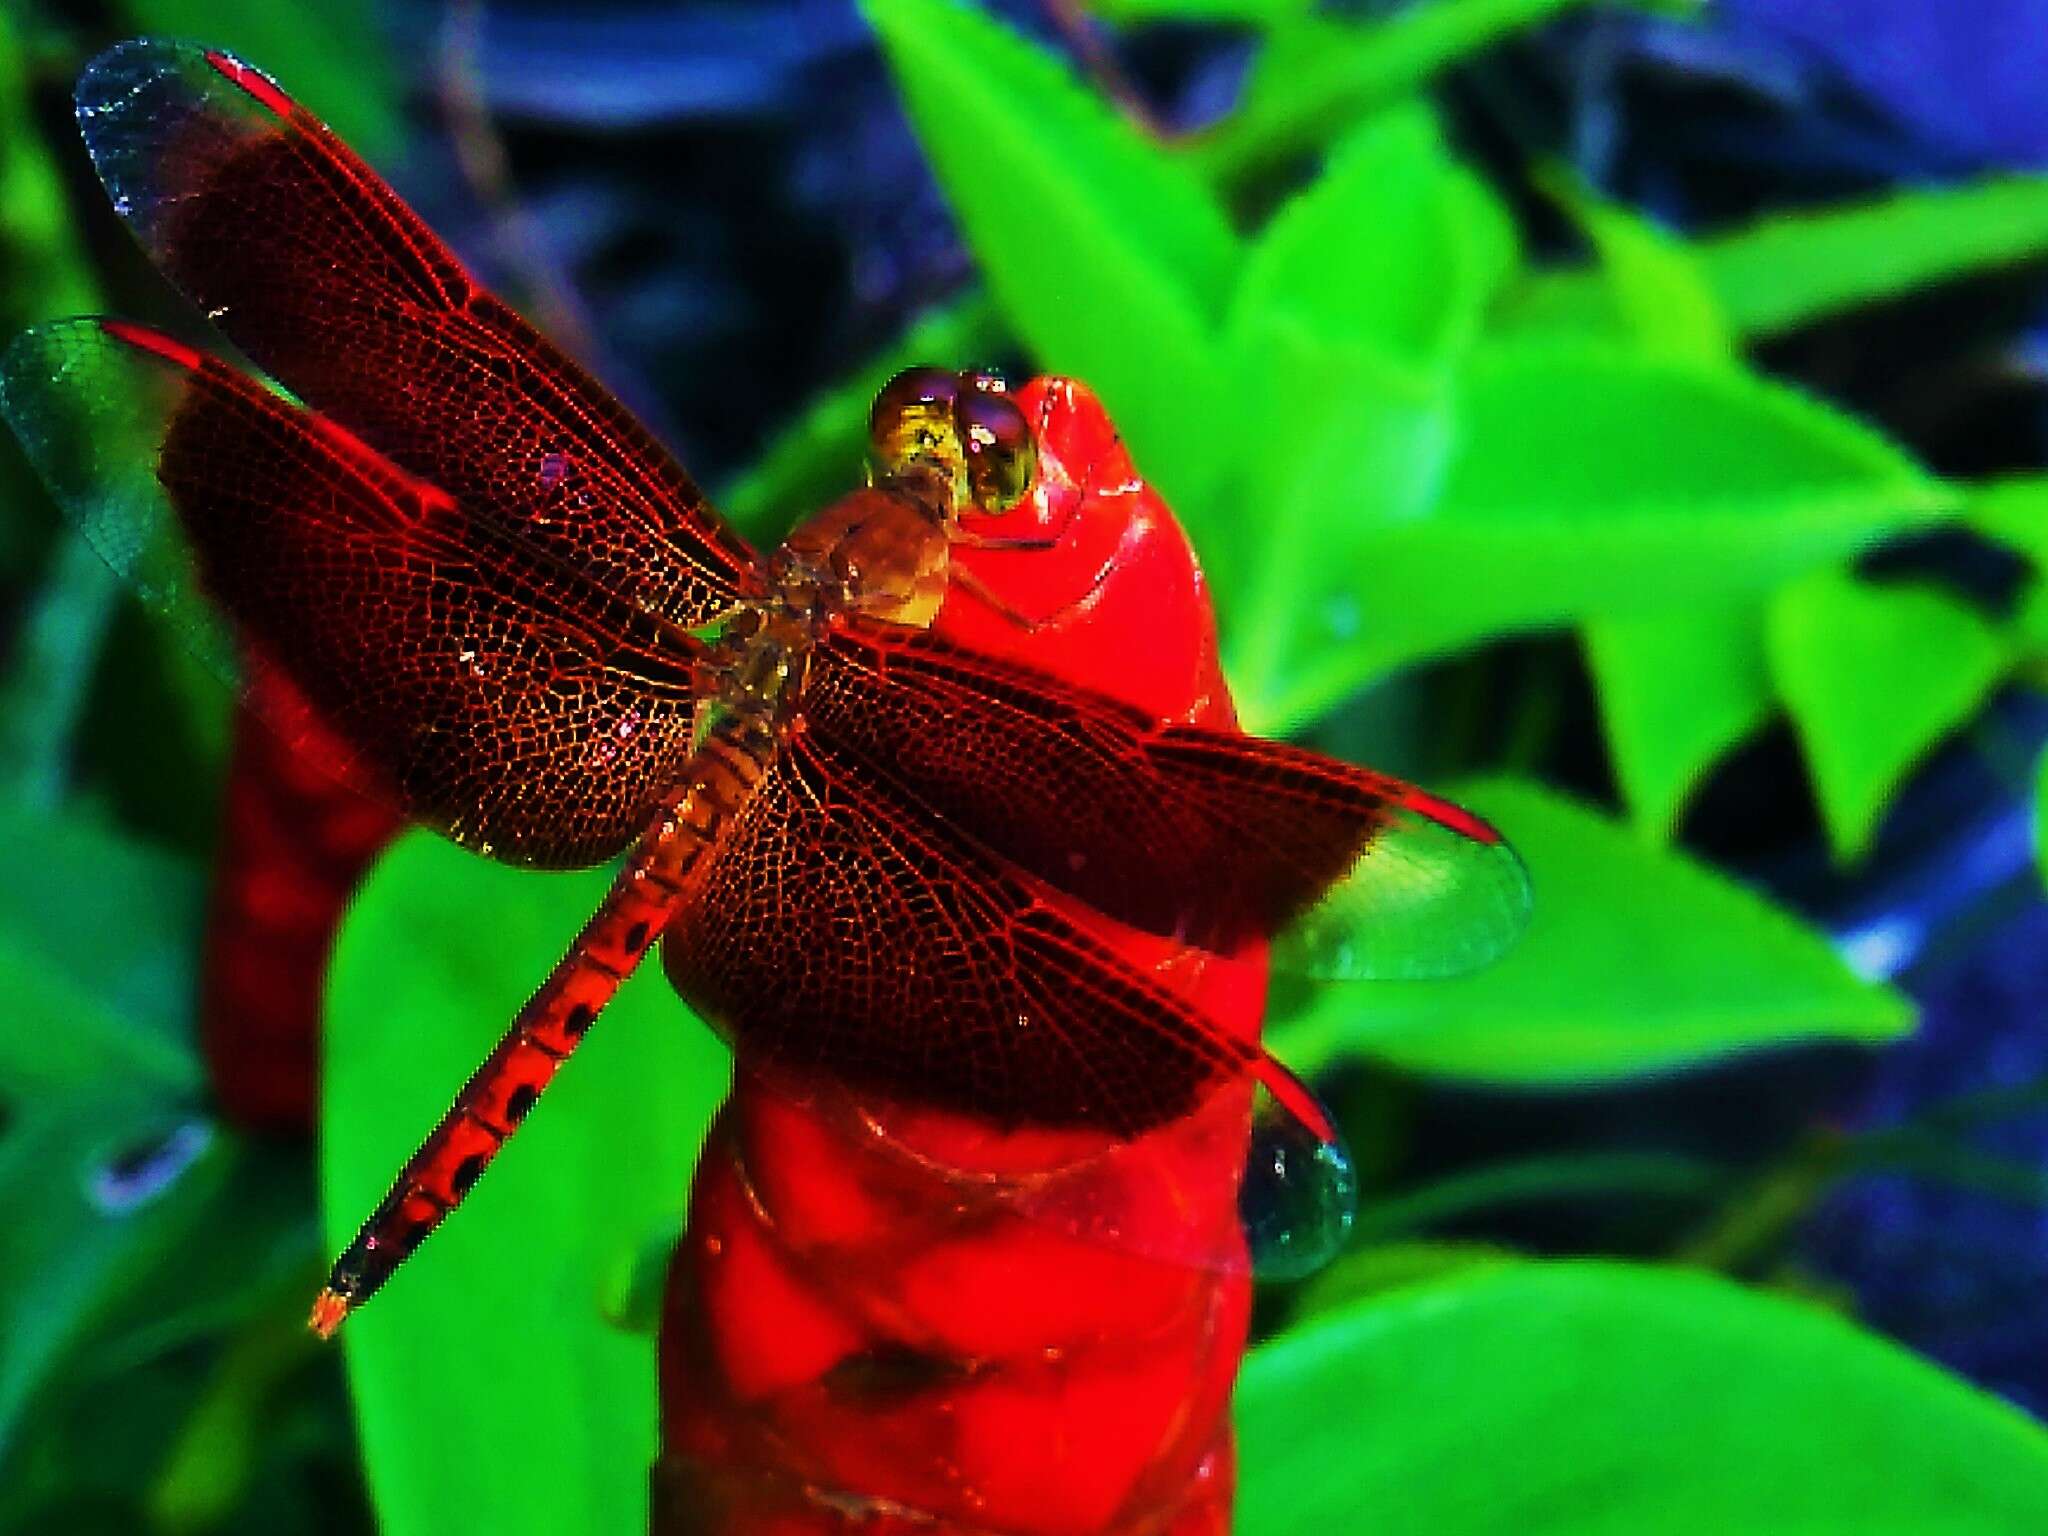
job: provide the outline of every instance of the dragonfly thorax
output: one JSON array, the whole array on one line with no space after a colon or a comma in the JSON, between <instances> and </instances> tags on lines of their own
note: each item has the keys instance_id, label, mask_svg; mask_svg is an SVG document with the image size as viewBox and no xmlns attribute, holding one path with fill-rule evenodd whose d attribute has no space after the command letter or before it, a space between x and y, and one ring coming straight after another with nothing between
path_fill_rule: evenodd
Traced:
<instances>
[{"instance_id":1,"label":"dragonfly thorax","mask_svg":"<svg viewBox=\"0 0 2048 1536\"><path fill-rule=\"evenodd\" d=\"M851 616L914 628L929 628L946 593L952 512L949 486L917 465L910 471L845 495L799 526L776 552L770 564L773 598L785 612L810 624L816 634Z\"/></svg>"}]
</instances>

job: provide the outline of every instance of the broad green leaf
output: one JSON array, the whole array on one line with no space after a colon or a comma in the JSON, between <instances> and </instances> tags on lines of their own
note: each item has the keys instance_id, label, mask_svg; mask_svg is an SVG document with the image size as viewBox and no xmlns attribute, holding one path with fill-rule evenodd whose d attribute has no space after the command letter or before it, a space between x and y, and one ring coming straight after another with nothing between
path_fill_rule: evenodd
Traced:
<instances>
[{"instance_id":1,"label":"broad green leaf","mask_svg":"<svg viewBox=\"0 0 2048 1536\"><path fill-rule=\"evenodd\" d=\"M845 380L829 389L782 429L720 500L720 509L751 537L768 545L779 541L795 522L859 483L865 459L870 409L877 391L897 373L908 366L985 367L1002 350L1005 340L1001 323L986 295L977 290L916 322L897 343Z\"/></svg>"},{"instance_id":2,"label":"broad green leaf","mask_svg":"<svg viewBox=\"0 0 2048 1536\"><path fill-rule=\"evenodd\" d=\"M653 1342L610 1326L600 1312L618 1268L662 1221L679 1229L691 1169L709 1116L726 1085L725 1053L694 1020L651 963L629 982L466 1202L344 1332L371 1487L385 1532L626 1533L646 1530L647 1470L656 1448ZM422 833L397 845L372 874L340 937L330 983L321 1168L330 1243L343 1244L600 898L607 873L551 874L497 867Z\"/></svg>"},{"instance_id":3,"label":"broad green leaf","mask_svg":"<svg viewBox=\"0 0 2048 1536\"><path fill-rule=\"evenodd\" d=\"M2048 476L2012 476L1971 488L1966 520L1971 528L2025 556L2039 571L2048 571Z\"/></svg>"},{"instance_id":4,"label":"broad green leaf","mask_svg":"<svg viewBox=\"0 0 2048 1536\"><path fill-rule=\"evenodd\" d=\"M1482 221L1473 217L1469 176L1451 162L1431 113L1411 103L1373 117L1332 151L1325 172L1270 219L1247 258L1232 304L1232 324L1238 328L1271 316L1285 316L1321 340L1365 346L1409 368L1425 372L1445 366L1469 345L1500 273Z\"/></svg>"},{"instance_id":5,"label":"broad green leaf","mask_svg":"<svg viewBox=\"0 0 2048 1536\"><path fill-rule=\"evenodd\" d=\"M1488 532L1513 539L1521 523L1560 515L1575 503L1605 508L1604 517L1688 514L1677 521L1700 528L1630 527L1660 544L1668 537L1700 537L1713 560L1748 565L1746 553L1722 548L1721 518L1740 515L1755 533L1825 548L1845 526L1864 538L1876 522L1950 511L1956 498L1882 437L1854 419L1760 376L1691 367L1604 347L1530 344L1486 348L1463 401L1465 443L1446 489L1444 519L1493 525ZM1702 573L1697 591L1721 584L1722 571Z\"/></svg>"},{"instance_id":6,"label":"broad green leaf","mask_svg":"<svg viewBox=\"0 0 2048 1536\"><path fill-rule=\"evenodd\" d=\"M1595 197L1559 172L1549 177L1549 190L1584 231L1597 256L1603 294L1616 330L1658 356L1710 364L1734 357L1736 339L1693 249L1636 212ZM1574 325L1584 325L1585 317L1573 316Z\"/></svg>"},{"instance_id":7,"label":"broad green leaf","mask_svg":"<svg viewBox=\"0 0 2048 1536\"><path fill-rule=\"evenodd\" d=\"M1773 215L1748 229L1707 240L1697 255L1735 328L1751 339L1767 337L1857 305L1902 295L1950 278L2048 255L2048 176L2014 176L1988 179L1958 187L1899 192L1865 203L1812 212Z\"/></svg>"},{"instance_id":8,"label":"broad green leaf","mask_svg":"<svg viewBox=\"0 0 2048 1536\"><path fill-rule=\"evenodd\" d=\"M1973 487L1965 520L1972 529L2023 556L2033 569L2005 626L2015 651L2033 669L2027 676L2037 681L2041 658L2048 655L2048 476L2019 475Z\"/></svg>"},{"instance_id":9,"label":"broad green leaf","mask_svg":"<svg viewBox=\"0 0 2048 1536\"><path fill-rule=\"evenodd\" d=\"M1635 824L1658 841L1668 841L1690 796L1714 763L1767 720L1774 702L1763 639L1763 613L1759 604L1703 607L1661 615L1593 620L1584 629L1585 649L1620 787Z\"/></svg>"},{"instance_id":10,"label":"broad green leaf","mask_svg":"<svg viewBox=\"0 0 2048 1536\"><path fill-rule=\"evenodd\" d=\"M1700 240L1690 248L1731 327L1746 340L1763 340L1840 312L1988 270L2048 257L2048 176L1995 177L1956 187L1906 190L1863 202L1771 215L1754 225ZM1599 325L1608 315L1602 273L1575 269L1546 273L1529 281L1514 299L1517 322L1552 329Z\"/></svg>"},{"instance_id":11,"label":"broad green leaf","mask_svg":"<svg viewBox=\"0 0 2048 1536\"><path fill-rule=\"evenodd\" d=\"M0 995L6 996L8 1016L0 1029L0 1100L66 1089L132 1088L164 1095L196 1090L202 1075L192 1040L193 957L200 929L202 889L198 870L185 861L72 818L18 805L0 805L0 867L10 872L0 884Z\"/></svg>"},{"instance_id":12,"label":"broad green leaf","mask_svg":"<svg viewBox=\"0 0 2048 1536\"><path fill-rule=\"evenodd\" d=\"M1365 1531L1385 1536L2028 1536L2048 1528L2048 1436L2020 1412L1832 1314L1694 1273L1583 1261L1481 1268L1356 1302L1255 1350L1238 1386L1239 1536Z\"/></svg>"},{"instance_id":13,"label":"broad green leaf","mask_svg":"<svg viewBox=\"0 0 2048 1536\"><path fill-rule=\"evenodd\" d=\"M1911 1026L1910 1004L1889 988L1857 977L1823 937L1729 878L1674 852L1658 850L1601 813L1525 781L1479 781L1451 793L1502 829L1529 866L1535 903L1528 933L1503 959L1476 974L1451 980L1323 986L1268 1031L1274 1049L1299 1070L1345 1057L1371 1056L1422 1073L1505 1084L1556 1085L1601 1081L1718 1058L1760 1046L1813 1038L1885 1039Z\"/></svg>"},{"instance_id":14,"label":"broad green leaf","mask_svg":"<svg viewBox=\"0 0 2048 1536\"><path fill-rule=\"evenodd\" d=\"M6 1462L26 1409L112 1308L150 1285L181 1243L190 1242L237 1154L235 1148L187 1111L118 1084L44 1099L15 1113L0 1138L0 1210L7 1212L7 1240L0 1244L0 1465Z\"/></svg>"},{"instance_id":15,"label":"broad green leaf","mask_svg":"<svg viewBox=\"0 0 2048 1536\"><path fill-rule=\"evenodd\" d=\"M1214 489L1230 399L1215 335L1238 262L1237 242L1219 206L1188 167L1115 114L1052 57L957 0L865 0L911 116L1004 317L1043 368L1085 378L1109 406L1146 472L1183 509Z\"/></svg>"},{"instance_id":16,"label":"broad green leaf","mask_svg":"<svg viewBox=\"0 0 2048 1536\"><path fill-rule=\"evenodd\" d=\"M1845 415L1777 384L1735 369L1677 364L1608 347L1530 342L1482 347L1462 382L1456 442L1430 515L1369 523L1354 535L1357 626L1348 640L1289 679L1287 691L1247 715L1252 728L1269 732L1313 717L1382 671L1486 637L1546 625L1758 596L1807 569L1834 561L1891 531L1951 511L1955 497L1877 434Z\"/></svg>"},{"instance_id":17,"label":"broad green leaf","mask_svg":"<svg viewBox=\"0 0 2048 1536\"><path fill-rule=\"evenodd\" d=\"M1245 456L1266 471L1263 479L1243 485L1225 519L1184 518L1214 582L1236 707L1250 729L1279 734L1310 718L1368 680L1365 670L1341 665L1368 626L1360 572L1371 572L1379 531L1425 517L1440 493L1455 430L1448 385L1400 368L1361 347L1325 342L1275 314L1239 334L1245 348L1239 376L1250 383L1242 427L1283 450ZM1309 690L1333 679L1325 694Z\"/></svg>"},{"instance_id":18,"label":"broad green leaf","mask_svg":"<svg viewBox=\"0 0 2048 1536\"><path fill-rule=\"evenodd\" d=\"M1930 587L1865 583L1844 571L1824 571L1786 590L1772 602L1767 629L1768 654L1775 684L1794 720L1835 855L1846 862L1867 851L1887 801L1918 760L1974 713L2011 661L2009 646L1996 627L1960 599Z\"/></svg>"},{"instance_id":19,"label":"broad green leaf","mask_svg":"<svg viewBox=\"0 0 2048 1536\"><path fill-rule=\"evenodd\" d=\"M1438 0L1408 6L1382 20L1359 23L1307 15L1274 24L1256 59L1238 110L1193 145L1191 155L1206 175L1221 184L1244 184L1275 164L1308 152L1341 132L1346 125L1416 90L1440 71L1496 41L1582 4L1587 0Z\"/></svg>"},{"instance_id":20,"label":"broad green leaf","mask_svg":"<svg viewBox=\"0 0 2048 1536\"><path fill-rule=\"evenodd\" d=\"M1234 647L1233 672L1241 707L1256 716L1302 667L1343 646L1355 629L1357 540L1377 525L1426 515L1440 487L1453 432L1451 370L1476 334L1481 313L1501 275L1501 254L1482 219L1474 219L1468 177L1448 160L1432 119L1420 107L1385 113L1335 151L1327 172L1272 220L1249 257L1232 308L1228 337L1242 401L1238 462L1248 473L1221 516L1183 515L1212 573Z\"/></svg>"},{"instance_id":21,"label":"broad green leaf","mask_svg":"<svg viewBox=\"0 0 2048 1536\"><path fill-rule=\"evenodd\" d=\"M1761 721L1771 704L1760 636L1761 613L1746 606L1592 621L1585 628L1585 645L1621 787L1636 820L1659 839L1668 839L1685 798L1709 765ZM1711 365L1733 357L1733 336L1690 250L1639 215L1594 197L1559 174L1549 189L1585 232L1598 258L1605 328L1662 357ZM1595 327L1592 315L1522 315L1522 334Z\"/></svg>"},{"instance_id":22,"label":"broad green leaf","mask_svg":"<svg viewBox=\"0 0 2048 1536\"><path fill-rule=\"evenodd\" d=\"M1666 841L1689 794L1715 760L1763 721L1772 704L1761 639L1762 613L1753 603L1593 620L1584 629L1585 648L1623 795L1640 827ZM1735 339L1697 261L1685 245L1634 212L1608 203L1561 179L1552 189L1595 247L1615 328L1651 354L1710 367L1735 356Z\"/></svg>"}]
</instances>

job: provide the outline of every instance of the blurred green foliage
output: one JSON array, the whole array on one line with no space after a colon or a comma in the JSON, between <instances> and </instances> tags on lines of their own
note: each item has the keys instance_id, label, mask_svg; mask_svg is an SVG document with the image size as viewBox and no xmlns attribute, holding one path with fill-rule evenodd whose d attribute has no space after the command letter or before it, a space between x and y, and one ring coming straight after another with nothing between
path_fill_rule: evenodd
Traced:
<instances>
[{"instance_id":1,"label":"blurred green foliage","mask_svg":"<svg viewBox=\"0 0 2048 1536\"><path fill-rule=\"evenodd\" d=\"M1432 0L1380 22L1312 15L1296 0L1116 0L1105 15L1230 17L1255 29L1260 51L1242 107L1195 141L1162 144L1043 51L952 0L866 0L912 115L980 261L983 281L793 423L725 500L743 526L769 536L855 474L872 389L905 360L974 365L1009 349L1093 383L1194 536L1213 578L1241 714L1257 730L1316 733L1369 689L1398 704L1417 669L1530 630L1581 638L1624 806L1614 815L1508 771L1465 788L1525 851L1539 891L1536 924L1517 954L1473 978L1282 995L1273 1038L1302 1067L1364 1062L1458 1081L1538 1085L1622 1079L1802 1039L1883 1040L1911 1026L1905 999L1852 973L1821 935L1671 844L1692 791L1770 717L1793 721L1834 854L1853 863L1914 767L2001 683L2048 678L2048 482L1947 483L1863 423L1758 371L1746 346L1838 310L2048 250L2048 179L2010 178L1794 216L1687 242L1556 177L1547 190L1584 238L1581 261L1533 265L1503 201L1445 141L1427 95L1436 72L1574 0ZM332 978L321 1240L301 1163L202 1120L189 995L211 810L162 785L211 782L221 728L153 635L124 633L106 574L62 538L11 457L0 567L26 594L0 699L0 854L35 877L0 892L0 1210L16 1240L0 1247L0 1528L84 1529L111 1509L157 1530L312 1529L349 1429L330 1375L296 1333L305 1287L593 902L602 877L515 874L420 840L395 850L357 903ZM1386 1204L1372 1242L1297 1300L1298 1322L1253 1357L1241 1396L1246 1532L1374 1523L1413 1532L2039 1532L2048 1513L2048 1443L2020 1416L1813 1305L1649 1266L1541 1263L1419 1235L1444 1212L1573 1192L1706 1203L1729 1194L1713 1168L1656 1155L1593 1164L1543 1160ZM640 1530L654 1409L650 1345L621 1299L637 1256L673 1229L724 1059L650 975L624 993L573 1072L426 1258L346 1334L370 1495L387 1530ZM100 302L31 100L30 63L65 49L0 13L0 317L11 327ZM134 30L206 34L263 63L375 160L397 141L396 71L363 46L363 9L132 3ZM1950 522L2012 550L2032 574L2010 615L1925 584L1873 579L1857 558L1894 534ZM1397 745L1422 764L1494 769L1426 708ZM97 747L80 725L96 708L126 722Z\"/></svg>"}]
</instances>

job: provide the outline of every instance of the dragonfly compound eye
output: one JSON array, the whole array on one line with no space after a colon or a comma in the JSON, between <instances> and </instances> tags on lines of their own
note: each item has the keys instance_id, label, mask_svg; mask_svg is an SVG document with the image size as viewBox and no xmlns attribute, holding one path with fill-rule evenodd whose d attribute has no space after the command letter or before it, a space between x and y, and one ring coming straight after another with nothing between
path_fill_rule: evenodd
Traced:
<instances>
[{"instance_id":1,"label":"dragonfly compound eye","mask_svg":"<svg viewBox=\"0 0 2048 1536\"><path fill-rule=\"evenodd\" d=\"M1001 513L1013 507L1029 489L1038 464L1036 439L1022 411L1007 395L978 378L975 387L961 392L953 411L966 462L969 486L975 505L984 512Z\"/></svg>"},{"instance_id":2,"label":"dragonfly compound eye","mask_svg":"<svg viewBox=\"0 0 2048 1536\"><path fill-rule=\"evenodd\" d=\"M870 447L875 468L884 473L899 470L914 459L923 458L950 465L957 472L960 453L954 421L954 405L960 390L960 375L935 367L914 367L900 372L877 394L870 416Z\"/></svg>"}]
</instances>

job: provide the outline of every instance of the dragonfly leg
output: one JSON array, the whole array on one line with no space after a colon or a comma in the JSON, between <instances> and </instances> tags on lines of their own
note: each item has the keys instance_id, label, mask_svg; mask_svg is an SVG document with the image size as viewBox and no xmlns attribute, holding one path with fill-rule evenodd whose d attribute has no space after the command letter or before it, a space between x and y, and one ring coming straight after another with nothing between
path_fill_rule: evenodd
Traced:
<instances>
[{"instance_id":1,"label":"dragonfly leg","mask_svg":"<svg viewBox=\"0 0 2048 1536\"><path fill-rule=\"evenodd\" d=\"M1115 567L1113 561L1099 572L1086 590L1077 597L1042 615L1027 614L991 588L979 576L955 563L949 575L949 580L986 605L1000 617L1029 634L1060 627L1088 613L1100 601L1109 572Z\"/></svg>"},{"instance_id":2,"label":"dragonfly leg","mask_svg":"<svg viewBox=\"0 0 2048 1536\"><path fill-rule=\"evenodd\" d=\"M1022 536L982 534L956 525L949 533L949 541L966 547L988 550L1038 552L1048 551L1058 547L1061 539L1055 535L1040 535Z\"/></svg>"}]
</instances>

